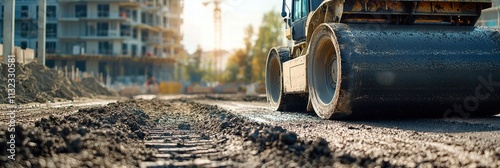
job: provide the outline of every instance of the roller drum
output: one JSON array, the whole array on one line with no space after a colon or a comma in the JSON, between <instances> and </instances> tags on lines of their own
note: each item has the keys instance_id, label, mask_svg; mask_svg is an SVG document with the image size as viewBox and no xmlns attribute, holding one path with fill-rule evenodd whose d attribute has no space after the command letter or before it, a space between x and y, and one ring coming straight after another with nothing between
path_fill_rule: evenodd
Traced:
<instances>
[{"instance_id":1,"label":"roller drum","mask_svg":"<svg viewBox=\"0 0 500 168\"><path fill-rule=\"evenodd\" d=\"M344 93L339 100L348 105L353 116L359 116L380 115L385 113L399 115L436 115L446 117L466 117L496 114L500 112L500 34L498 30L476 27L470 27L415 25L408 26L394 25L359 24L329 24L338 43L341 61L341 79L340 90Z\"/></svg>"}]
</instances>

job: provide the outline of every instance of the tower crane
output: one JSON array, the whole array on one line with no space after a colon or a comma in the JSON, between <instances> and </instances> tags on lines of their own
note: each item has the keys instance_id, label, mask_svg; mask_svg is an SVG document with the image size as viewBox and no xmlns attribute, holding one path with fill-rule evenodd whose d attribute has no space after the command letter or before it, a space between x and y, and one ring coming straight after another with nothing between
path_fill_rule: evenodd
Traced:
<instances>
[{"instance_id":1,"label":"tower crane","mask_svg":"<svg viewBox=\"0 0 500 168\"><path fill-rule=\"evenodd\" d=\"M221 3L225 0L207 0L203 2L204 7L205 6L209 6L207 5L213 4L214 10L213 9L214 25L214 48L213 53L214 71L220 82L221 76L222 75L218 73L222 68L221 44L222 39L221 24L221 9L220 7Z\"/></svg>"}]
</instances>

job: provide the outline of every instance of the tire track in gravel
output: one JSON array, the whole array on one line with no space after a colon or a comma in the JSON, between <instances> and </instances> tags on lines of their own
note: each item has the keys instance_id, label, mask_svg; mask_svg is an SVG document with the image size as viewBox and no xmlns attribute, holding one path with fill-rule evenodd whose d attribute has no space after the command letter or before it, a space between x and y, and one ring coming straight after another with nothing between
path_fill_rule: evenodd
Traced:
<instances>
[{"instance_id":1,"label":"tire track in gravel","mask_svg":"<svg viewBox=\"0 0 500 168\"><path fill-rule=\"evenodd\" d=\"M357 157L347 154L332 154L328 146L328 142L321 138L313 140L307 140L297 137L296 133L287 130L280 127L259 123L236 116L221 108L214 106L195 103L191 100L172 100L164 101L155 99L141 107L150 116L157 119L158 127L162 128L159 130L179 131L182 126L174 124L185 119L190 126L190 130L195 132L202 137L204 136L211 141L217 142L217 145L212 145L211 149L214 153L219 152L218 158L207 157L206 161L201 160L197 160L190 155L185 155L173 152L167 157L158 159L159 161L147 163L143 163L143 167L154 166L160 167L177 165L192 166L203 166L207 165L219 167L222 164L211 164L217 161L228 164L232 167L276 167L280 166L291 167L323 167L335 164L338 166L370 166L381 165L390 166L386 162L378 164L365 157ZM159 143L165 143L165 139L170 142L169 136L173 136L171 132L166 135L151 137L151 139L159 138ZM191 146L188 152L206 150L206 148L197 146ZM196 138L189 134L188 135L189 142ZM173 149L166 148L162 151L168 151ZM174 150L182 150L180 146ZM159 131L160 135L166 131ZM168 124L165 126L160 123ZM177 158L181 160L175 160Z\"/></svg>"},{"instance_id":2,"label":"tire track in gravel","mask_svg":"<svg viewBox=\"0 0 500 168\"><path fill-rule=\"evenodd\" d=\"M216 140L211 140L209 136L205 135L201 131L191 127L189 119L181 116L165 114L167 115L162 115L162 119L158 120L157 126L148 131L149 136L145 142L146 147L155 149L159 152L155 156L158 160L154 162L144 162L140 163L140 168L167 167L225 167L233 165L231 161L223 161L223 151L216 147L228 139Z\"/></svg>"}]
</instances>

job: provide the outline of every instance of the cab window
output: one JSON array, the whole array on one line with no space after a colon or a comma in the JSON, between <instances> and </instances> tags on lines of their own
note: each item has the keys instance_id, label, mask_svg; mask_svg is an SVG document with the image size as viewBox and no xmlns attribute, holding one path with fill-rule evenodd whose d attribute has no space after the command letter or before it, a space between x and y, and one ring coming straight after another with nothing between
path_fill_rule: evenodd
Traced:
<instances>
[{"instance_id":1,"label":"cab window","mask_svg":"<svg viewBox=\"0 0 500 168\"><path fill-rule=\"evenodd\" d=\"M293 21L296 21L302 18L307 16L309 12L308 8L309 10L308 0L294 0L293 3Z\"/></svg>"}]
</instances>

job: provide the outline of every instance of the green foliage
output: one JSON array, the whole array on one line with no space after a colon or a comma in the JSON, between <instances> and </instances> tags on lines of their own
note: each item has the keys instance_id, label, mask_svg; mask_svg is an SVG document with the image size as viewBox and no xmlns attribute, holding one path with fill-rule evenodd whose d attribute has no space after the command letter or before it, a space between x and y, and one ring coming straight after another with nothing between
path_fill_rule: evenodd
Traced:
<instances>
[{"instance_id":1,"label":"green foliage","mask_svg":"<svg viewBox=\"0 0 500 168\"><path fill-rule=\"evenodd\" d=\"M192 56L188 63L185 67L186 76L188 77L188 80L194 83L200 83L205 73L203 69L200 68L202 67L201 62L202 51L201 47L198 46L197 50Z\"/></svg>"},{"instance_id":2,"label":"green foliage","mask_svg":"<svg viewBox=\"0 0 500 168\"><path fill-rule=\"evenodd\" d=\"M225 72L223 76L224 78L224 82L228 83L232 82L247 83L251 82L251 70L252 70L250 62L251 59L250 54L252 47L253 28L250 24L245 30L245 35L244 40L245 48L236 50L230 57L227 63Z\"/></svg>"},{"instance_id":3,"label":"green foliage","mask_svg":"<svg viewBox=\"0 0 500 168\"><path fill-rule=\"evenodd\" d=\"M214 52L209 52L203 55L203 56L210 59L205 59L206 62L204 62L201 64L200 64L199 68L201 68L202 72L202 81L207 82L216 82L220 79L218 75L218 72L215 72L215 66L213 60L213 56Z\"/></svg>"},{"instance_id":4,"label":"green foliage","mask_svg":"<svg viewBox=\"0 0 500 168\"><path fill-rule=\"evenodd\" d=\"M252 66L252 81L260 83L264 83L265 73L265 67L267 55L270 49L273 47L282 45L282 40L283 23L280 14L276 12L270 11L264 15L262 24L258 32L258 37L252 50L253 55L251 60Z\"/></svg>"},{"instance_id":5,"label":"green foliage","mask_svg":"<svg viewBox=\"0 0 500 168\"><path fill-rule=\"evenodd\" d=\"M229 59L226 67L226 71L224 73L224 82L228 83L231 82L247 82L245 79L246 70L248 57L248 53L246 52L242 49L238 49Z\"/></svg>"},{"instance_id":6,"label":"green foliage","mask_svg":"<svg viewBox=\"0 0 500 168\"><path fill-rule=\"evenodd\" d=\"M265 76L265 67L267 55L270 49L273 47L282 45L282 37L283 25L280 14L276 12L270 11L265 14L263 18L262 24L259 28L256 41L252 40L254 36L254 30L250 24L245 30L245 34L244 40L245 48L236 50L234 54L229 59L223 76L226 83L231 82L242 82L247 83L254 82L263 83Z\"/></svg>"}]
</instances>

